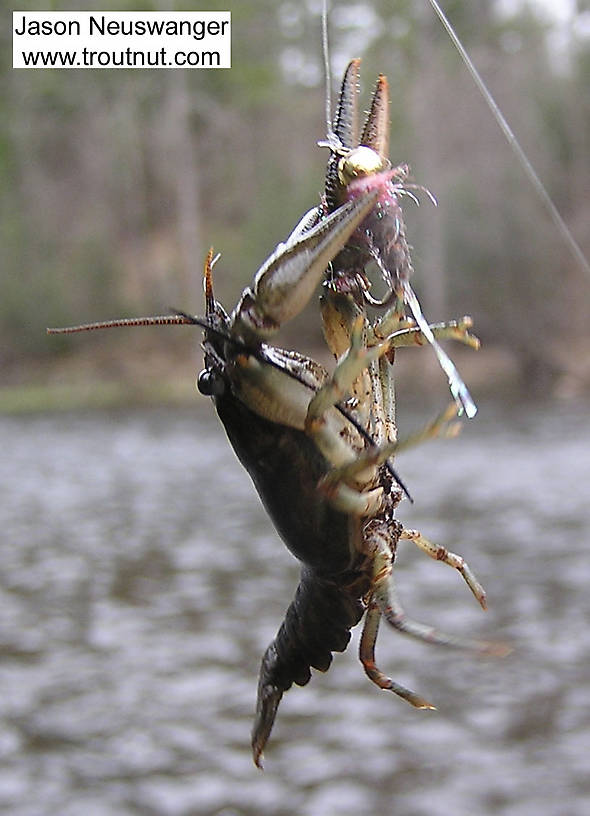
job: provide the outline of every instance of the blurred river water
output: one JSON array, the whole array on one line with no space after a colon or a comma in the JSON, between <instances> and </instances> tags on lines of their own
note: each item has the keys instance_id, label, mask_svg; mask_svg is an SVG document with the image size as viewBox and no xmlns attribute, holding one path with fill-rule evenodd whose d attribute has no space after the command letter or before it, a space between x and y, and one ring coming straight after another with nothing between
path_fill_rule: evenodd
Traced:
<instances>
[{"instance_id":1,"label":"blurred river water","mask_svg":"<svg viewBox=\"0 0 590 816\"><path fill-rule=\"evenodd\" d=\"M436 704L438 711L417 711L370 684L357 659L358 629L346 654L336 656L330 671L285 694L261 773L251 763L249 741L260 656L277 629L296 586L298 567L276 536L212 413L203 402L193 412L173 410L0 418L0 812L18 816L189 816L194 813L221 816L344 816L369 813L379 816L580 816L590 813L590 429L588 404L485 406L457 440L431 443L402 456L397 463L417 502L401 506L400 518L433 540L464 555L488 591L490 610L484 615L457 573L405 544L396 566L400 595L410 615L448 631L509 641L516 651L504 660L485 659L416 643L382 626L376 650L380 667Z\"/></svg>"}]
</instances>

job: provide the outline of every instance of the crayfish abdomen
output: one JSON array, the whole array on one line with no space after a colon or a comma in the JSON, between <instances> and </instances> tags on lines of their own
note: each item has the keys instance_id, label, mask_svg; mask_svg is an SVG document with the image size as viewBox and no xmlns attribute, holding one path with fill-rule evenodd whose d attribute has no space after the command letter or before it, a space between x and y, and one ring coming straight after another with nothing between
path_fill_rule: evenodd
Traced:
<instances>
[{"instance_id":1,"label":"crayfish abdomen","mask_svg":"<svg viewBox=\"0 0 590 816\"><path fill-rule=\"evenodd\" d=\"M260 669L257 710L252 739L255 762L259 765L262 750L269 736L282 695L292 684L305 685L311 677L311 667L325 672L332 662L332 652L345 650L350 639L350 631L361 619L365 610L361 597L370 590L371 578L360 550L361 520L334 508L318 488L318 484L330 469L330 463L326 461L312 440L302 431L266 420L249 409L228 390L215 398L216 409L238 458L251 477L262 502L286 546L303 565L299 585L276 637L265 652Z\"/></svg>"},{"instance_id":2,"label":"crayfish abdomen","mask_svg":"<svg viewBox=\"0 0 590 816\"><path fill-rule=\"evenodd\" d=\"M349 546L350 530L355 521L332 506L318 489L318 483L331 467L312 440L303 431L263 419L228 391L215 399L216 409L231 444L238 458L251 477L261 500L274 525L286 546L297 559L319 574L329 576L349 569L355 552L354 546Z\"/></svg>"}]
</instances>

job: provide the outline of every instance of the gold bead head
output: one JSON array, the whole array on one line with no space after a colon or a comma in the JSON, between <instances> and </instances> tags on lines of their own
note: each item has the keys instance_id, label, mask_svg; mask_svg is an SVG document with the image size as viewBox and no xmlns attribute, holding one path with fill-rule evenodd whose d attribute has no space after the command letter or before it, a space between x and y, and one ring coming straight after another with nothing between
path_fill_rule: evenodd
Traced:
<instances>
[{"instance_id":1,"label":"gold bead head","mask_svg":"<svg viewBox=\"0 0 590 816\"><path fill-rule=\"evenodd\" d=\"M376 151L366 146L361 145L349 152L339 160L338 167L338 177L341 184L346 186L356 179L384 171L388 168L389 162L381 157Z\"/></svg>"}]
</instances>

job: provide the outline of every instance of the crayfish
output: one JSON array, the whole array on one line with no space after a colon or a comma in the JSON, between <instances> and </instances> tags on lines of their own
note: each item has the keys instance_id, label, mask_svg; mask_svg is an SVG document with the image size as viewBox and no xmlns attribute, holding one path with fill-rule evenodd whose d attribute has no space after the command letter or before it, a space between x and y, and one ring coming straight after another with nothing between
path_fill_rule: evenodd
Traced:
<instances>
[{"instance_id":1,"label":"crayfish","mask_svg":"<svg viewBox=\"0 0 590 816\"><path fill-rule=\"evenodd\" d=\"M300 583L277 635L262 657L252 744L254 760L259 766L283 694L293 684L306 685L313 669L328 670L333 652L346 650L352 628L365 616L359 658L369 678L381 688L390 690L417 708L434 708L425 698L391 680L376 666L374 649L381 617L397 630L432 643L463 647L490 654L502 653L502 645L456 638L407 618L396 594L392 573L398 541L411 540L428 555L457 569L482 607L486 607L485 592L462 557L434 545L415 530L406 530L394 514L407 489L392 466L393 457L404 447L438 435L454 433L456 414L473 415L475 407L449 359L444 365L455 401L428 427L402 442L397 438L393 378L396 349L451 337L477 349L469 318L431 326L418 316L408 281L412 268L399 199L417 187L407 183L408 167L390 168L388 156L388 94L386 77L380 77L363 130L358 136L356 104L359 61L354 59L345 74L333 127L326 144L330 149L325 194L320 205L306 214L260 269L230 314L216 300L213 287L213 251L208 254L204 271L205 315L197 318L185 313L102 323L51 331L74 331L120 325L191 324L203 328L204 369L198 377L198 391L211 397L234 451L252 479L262 501L284 543L302 565ZM333 372L298 352L275 347L269 344L281 325L301 312L322 282L322 322L327 343L337 362ZM372 295L368 266L375 263L388 288L383 299Z\"/></svg>"}]
</instances>

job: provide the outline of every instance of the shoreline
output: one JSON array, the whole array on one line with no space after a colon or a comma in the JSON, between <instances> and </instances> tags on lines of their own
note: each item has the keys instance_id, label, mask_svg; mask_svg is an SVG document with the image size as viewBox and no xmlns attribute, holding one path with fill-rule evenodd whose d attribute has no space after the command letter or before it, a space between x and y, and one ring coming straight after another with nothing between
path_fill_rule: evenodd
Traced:
<instances>
[{"instance_id":1,"label":"shoreline","mask_svg":"<svg viewBox=\"0 0 590 816\"><path fill-rule=\"evenodd\" d=\"M125 349L125 354L115 353L112 347L90 348L52 358L48 361L36 360L14 364L4 372L3 380L5 384L0 387L0 415L6 415L148 406L194 407L200 401L195 388L195 379L202 366L201 353L184 346L176 348L145 349L139 345ZM547 384L539 381L532 390L525 382L516 355L499 346L475 351L459 348L453 350L452 357L464 380L477 399L525 399L533 397L564 399L582 398L590 394L590 373L583 367L564 369ZM417 401L435 402L446 397L445 378L433 354L416 354L416 350L410 349L396 360L396 390L401 403ZM575 361L585 358L572 350L570 360Z\"/></svg>"}]
</instances>

